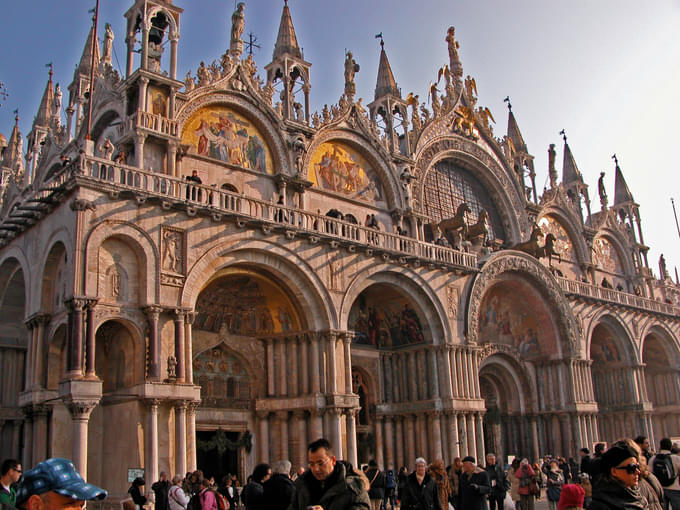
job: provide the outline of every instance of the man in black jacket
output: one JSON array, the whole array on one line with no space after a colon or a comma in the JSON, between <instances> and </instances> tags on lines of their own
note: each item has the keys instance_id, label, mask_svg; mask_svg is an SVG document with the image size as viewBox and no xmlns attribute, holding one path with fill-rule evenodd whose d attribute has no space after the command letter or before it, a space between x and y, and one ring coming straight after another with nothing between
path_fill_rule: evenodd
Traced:
<instances>
[{"instance_id":1,"label":"man in black jacket","mask_svg":"<svg viewBox=\"0 0 680 510\"><path fill-rule=\"evenodd\" d=\"M495 454L489 453L486 457L487 462L485 468L487 474L490 482L489 503L489 510L494 510L498 507L498 510L503 510L504 501L506 496L507 486L507 477L503 468L497 464Z\"/></svg>"},{"instance_id":2,"label":"man in black jacket","mask_svg":"<svg viewBox=\"0 0 680 510\"><path fill-rule=\"evenodd\" d=\"M155 497L155 510L168 510L169 507L168 502L168 494L171 484L165 471L160 472L159 480L153 483L151 487L154 493Z\"/></svg>"},{"instance_id":3,"label":"man in black jacket","mask_svg":"<svg viewBox=\"0 0 680 510\"><path fill-rule=\"evenodd\" d=\"M379 510L384 497L385 487L385 474L381 472L375 460L371 459L368 464L368 468L365 473L369 481L370 485L368 492L371 505L371 510Z\"/></svg>"},{"instance_id":4,"label":"man in black jacket","mask_svg":"<svg viewBox=\"0 0 680 510\"><path fill-rule=\"evenodd\" d=\"M401 501L400 510L442 510L439 500L437 486L434 480L427 472L427 463L424 458L416 458L416 470L408 476L406 482Z\"/></svg>"},{"instance_id":5,"label":"man in black jacket","mask_svg":"<svg viewBox=\"0 0 680 510\"><path fill-rule=\"evenodd\" d=\"M477 466L475 462L475 458L471 456L466 456L463 460L463 464L462 473L459 480L459 508L466 510L483 510L486 508L485 497L491 490L489 479L486 471Z\"/></svg>"},{"instance_id":6,"label":"man in black jacket","mask_svg":"<svg viewBox=\"0 0 680 510\"><path fill-rule=\"evenodd\" d=\"M286 510L293 499L295 492L295 486L289 475L292 466L290 461L286 460L282 460L272 464L272 476L263 484L264 492L264 507L271 510Z\"/></svg>"}]
</instances>

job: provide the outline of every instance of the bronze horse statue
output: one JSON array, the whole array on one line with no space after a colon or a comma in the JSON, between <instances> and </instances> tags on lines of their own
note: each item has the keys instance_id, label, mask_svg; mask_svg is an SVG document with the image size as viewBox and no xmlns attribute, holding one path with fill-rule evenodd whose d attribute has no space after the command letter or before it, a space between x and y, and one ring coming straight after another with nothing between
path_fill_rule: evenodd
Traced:
<instances>
[{"instance_id":1,"label":"bronze horse statue","mask_svg":"<svg viewBox=\"0 0 680 510\"><path fill-rule=\"evenodd\" d=\"M460 250L462 246L462 242L466 237L468 227L465 215L466 212L471 212L471 208L464 202L459 205L453 218L444 219L439 222L431 223L432 231L438 231L443 233L450 245L455 249Z\"/></svg>"},{"instance_id":2,"label":"bronze horse statue","mask_svg":"<svg viewBox=\"0 0 680 510\"><path fill-rule=\"evenodd\" d=\"M537 224L533 224L532 231L529 240L524 242L519 243L511 247L511 249L524 252L537 258L537 252L539 248L538 240L540 237L544 237L544 235L540 228Z\"/></svg>"},{"instance_id":3,"label":"bronze horse statue","mask_svg":"<svg viewBox=\"0 0 680 510\"><path fill-rule=\"evenodd\" d=\"M555 236L551 233L548 233L546 236L544 245L538 248L537 251L536 258L541 259L539 258L547 257L549 261L550 266L552 262L552 256L556 256L561 264L561 258L560 254L554 248L556 240Z\"/></svg>"},{"instance_id":4,"label":"bronze horse statue","mask_svg":"<svg viewBox=\"0 0 680 510\"><path fill-rule=\"evenodd\" d=\"M489 230L488 219L488 215L487 210L481 209L476 223L467 227L466 240L473 242L473 243L478 242L483 245L487 239Z\"/></svg>"}]
</instances>

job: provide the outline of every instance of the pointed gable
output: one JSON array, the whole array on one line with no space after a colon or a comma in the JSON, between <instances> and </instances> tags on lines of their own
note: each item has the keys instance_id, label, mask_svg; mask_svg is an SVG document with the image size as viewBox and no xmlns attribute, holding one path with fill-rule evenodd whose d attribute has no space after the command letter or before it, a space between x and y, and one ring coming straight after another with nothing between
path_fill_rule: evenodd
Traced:
<instances>
[{"instance_id":1,"label":"pointed gable","mask_svg":"<svg viewBox=\"0 0 680 510\"><path fill-rule=\"evenodd\" d=\"M76 69L75 75L80 74L89 75L91 70L92 54L93 46L95 54L94 57L95 66L100 60L100 54L98 45L93 43L94 31L94 27L91 26L87 39L80 61Z\"/></svg>"},{"instance_id":2,"label":"pointed gable","mask_svg":"<svg viewBox=\"0 0 680 510\"><path fill-rule=\"evenodd\" d=\"M401 94L394 78L388 58L384 49L384 43L381 41L381 51L376 85L375 94L375 100L386 95L392 95L401 99Z\"/></svg>"},{"instance_id":3,"label":"pointed gable","mask_svg":"<svg viewBox=\"0 0 680 510\"><path fill-rule=\"evenodd\" d=\"M524 141L516 120L512 111L509 111L507 134L508 138L512 141L513 145L517 151L525 153L529 153L525 142Z\"/></svg>"},{"instance_id":4,"label":"pointed gable","mask_svg":"<svg viewBox=\"0 0 680 510\"><path fill-rule=\"evenodd\" d=\"M569 146L565 139L564 147L562 179L563 184L567 185L575 182L582 183L583 179L581 174L577 166Z\"/></svg>"},{"instance_id":5,"label":"pointed gable","mask_svg":"<svg viewBox=\"0 0 680 510\"><path fill-rule=\"evenodd\" d=\"M289 54L297 58L302 59L302 55L299 48L289 8L286 1L283 10L280 23L278 35L273 54L273 61L285 54Z\"/></svg>"},{"instance_id":6,"label":"pointed gable","mask_svg":"<svg viewBox=\"0 0 680 510\"><path fill-rule=\"evenodd\" d=\"M4 152L4 156L2 162L2 167L16 169L16 164L17 162L21 163L21 159L22 157L21 152L23 144L19 130L18 121L19 119L18 114L15 118L15 124L6 148Z\"/></svg>"},{"instance_id":7,"label":"pointed gable","mask_svg":"<svg viewBox=\"0 0 680 510\"><path fill-rule=\"evenodd\" d=\"M50 68L48 82L44 91L41 102L34 121L33 126L47 127L49 125L49 121L52 115L53 102L54 98L54 88L52 80L53 72Z\"/></svg>"},{"instance_id":8,"label":"pointed gable","mask_svg":"<svg viewBox=\"0 0 680 510\"><path fill-rule=\"evenodd\" d=\"M615 188L614 205L624 204L629 203L634 203L634 200L621 171L621 170L617 163L616 167L615 178Z\"/></svg>"}]
</instances>

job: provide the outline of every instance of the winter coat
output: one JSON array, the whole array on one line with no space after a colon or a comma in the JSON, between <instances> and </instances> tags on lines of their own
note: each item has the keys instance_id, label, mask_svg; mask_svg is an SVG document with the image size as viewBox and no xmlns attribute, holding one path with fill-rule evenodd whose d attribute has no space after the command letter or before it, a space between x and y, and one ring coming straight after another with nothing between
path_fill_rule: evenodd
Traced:
<instances>
[{"instance_id":1,"label":"winter coat","mask_svg":"<svg viewBox=\"0 0 680 510\"><path fill-rule=\"evenodd\" d=\"M205 488L200 492L200 496L201 506L202 510L218 510L218 507L215 492L209 488Z\"/></svg>"},{"instance_id":2,"label":"winter coat","mask_svg":"<svg viewBox=\"0 0 680 510\"><path fill-rule=\"evenodd\" d=\"M269 510L286 510L292 501L295 493L295 484L286 474L273 474L263 485L264 494L263 495L263 507Z\"/></svg>"},{"instance_id":3,"label":"winter coat","mask_svg":"<svg viewBox=\"0 0 680 510\"><path fill-rule=\"evenodd\" d=\"M520 501L519 489L520 481L518 475L515 470L512 466L509 470L508 475L510 482L510 491L511 499L515 502Z\"/></svg>"},{"instance_id":4,"label":"winter coat","mask_svg":"<svg viewBox=\"0 0 680 510\"><path fill-rule=\"evenodd\" d=\"M592 501L588 510L645 510L649 508L647 501L641 494L638 488L634 488L626 487L616 480L608 476L603 476L593 487Z\"/></svg>"},{"instance_id":5,"label":"winter coat","mask_svg":"<svg viewBox=\"0 0 680 510\"><path fill-rule=\"evenodd\" d=\"M323 485L317 480L309 470L299 477L295 482L296 491L288 510L306 510L309 505L321 505L326 510L359 510L370 509L370 501L362 478L353 472L348 473L344 464L337 462L333 471L325 481Z\"/></svg>"},{"instance_id":6,"label":"winter coat","mask_svg":"<svg viewBox=\"0 0 680 510\"><path fill-rule=\"evenodd\" d=\"M155 497L155 510L168 510L168 492L172 484L168 480L162 481L159 480L152 484L151 489L153 490Z\"/></svg>"},{"instance_id":7,"label":"winter coat","mask_svg":"<svg viewBox=\"0 0 680 510\"><path fill-rule=\"evenodd\" d=\"M370 487L368 491L369 498L372 500L384 500L385 479L385 475L376 467L373 468L369 468L365 473L370 483Z\"/></svg>"},{"instance_id":8,"label":"winter coat","mask_svg":"<svg viewBox=\"0 0 680 510\"><path fill-rule=\"evenodd\" d=\"M435 481L430 475L426 473L421 484L419 484L414 471L407 478L403 496L401 500L400 510L442 510L439 499L437 486Z\"/></svg>"},{"instance_id":9,"label":"winter coat","mask_svg":"<svg viewBox=\"0 0 680 510\"><path fill-rule=\"evenodd\" d=\"M656 476L651 473L647 473L646 477L641 474L638 487L642 496L648 501L650 510L663 510L664 507L663 502L663 497L664 495L663 488Z\"/></svg>"},{"instance_id":10,"label":"winter coat","mask_svg":"<svg viewBox=\"0 0 680 510\"><path fill-rule=\"evenodd\" d=\"M503 500L507 491L505 486L507 478L506 474L501 465L495 464L493 465L486 465L485 470L488 476L491 487L490 495L498 499Z\"/></svg>"},{"instance_id":11,"label":"winter coat","mask_svg":"<svg viewBox=\"0 0 680 510\"><path fill-rule=\"evenodd\" d=\"M534 470L530 465L526 464L527 465L521 465L514 475L519 479L518 495L529 495L529 484L523 485L523 478L525 483L532 479L536 476L536 472Z\"/></svg>"},{"instance_id":12,"label":"winter coat","mask_svg":"<svg viewBox=\"0 0 680 510\"><path fill-rule=\"evenodd\" d=\"M469 474L463 472L460 477L459 486L459 503L458 507L467 510L485 510L486 493L487 495L491 489L489 477L486 471L477 466L473 472Z\"/></svg>"},{"instance_id":13,"label":"winter coat","mask_svg":"<svg viewBox=\"0 0 680 510\"><path fill-rule=\"evenodd\" d=\"M244 488L241 495L241 499L247 510L264 510L267 508L264 504L264 489L261 483L251 480Z\"/></svg>"}]
</instances>

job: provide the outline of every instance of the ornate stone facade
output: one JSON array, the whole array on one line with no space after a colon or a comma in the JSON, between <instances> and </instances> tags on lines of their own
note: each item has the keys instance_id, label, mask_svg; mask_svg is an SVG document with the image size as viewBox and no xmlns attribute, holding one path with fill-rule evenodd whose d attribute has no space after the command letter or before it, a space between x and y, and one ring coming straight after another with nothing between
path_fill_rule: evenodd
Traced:
<instances>
[{"instance_id":1,"label":"ornate stone facade","mask_svg":"<svg viewBox=\"0 0 680 510\"><path fill-rule=\"evenodd\" d=\"M236 470L243 480L257 462L285 457L304 466L306 442L325 434L354 465L374 457L384 466L412 465L417 455L450 461L466 454L575 455L579 446L641 432L653 440L680 433L680 289L665 275L657 281L648 267L637 207L618 167L614 205L591 215L588 194L565 140L563 178L537 197L532 162L511 111L507 136L494 139L487 110L477 107L471 78L463 82L453 27L447 37L451 62L444 72L448 84L431 114L415 95L402 99L383 46L375 101L366 110L348 85L339 102L316 114L309 111L310 64L302 59L287 5L284 9L273 59L262 82L252 57L243 59L234 39L219 63L200 67L198 78L177 79L176 60L181 10L168 0L137 0L128 12L128 72L121 80L104 57L95 71L90 140L86 139L88 61L81 62L74 77L65 128L51 112L37 116L30 147L30 178L16 158L22 139L16 128L2 157L2 173L9 175L0 210L0 450L22 458L26 469L48 455L71 457L90 481L108 487L114 501L127 490L124 468L113 473L104 466L143 467L151 481L163 470L182 473L197 467L214 476ZM142 46L139 68L134 63L135 36ZM170 42L168 56L161 51L166 36Z\"/></svg>"}]
</instances>

